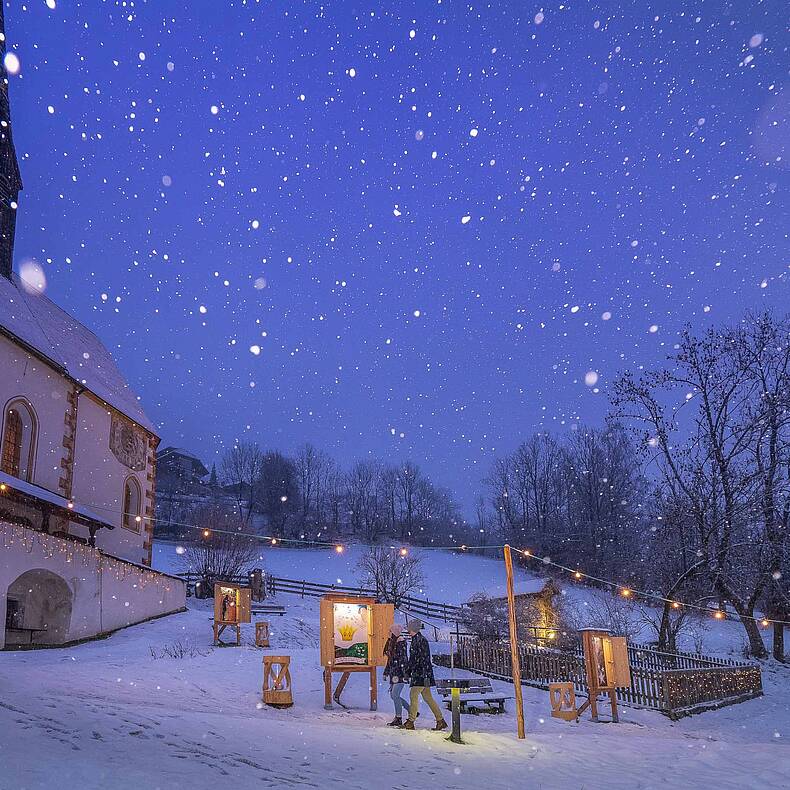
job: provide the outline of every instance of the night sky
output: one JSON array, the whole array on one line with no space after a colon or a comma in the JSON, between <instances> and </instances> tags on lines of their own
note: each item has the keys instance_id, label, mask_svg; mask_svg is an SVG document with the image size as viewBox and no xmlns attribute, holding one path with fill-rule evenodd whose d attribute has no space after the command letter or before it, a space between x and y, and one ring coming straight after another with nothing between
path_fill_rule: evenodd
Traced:
<instances>
[{"instance_id":1,"label":"night sky","mask_svg":"<svg viewBox=\"0 0 790 790\"><path fill-rule=\"evenodd\" d=\"M93 328L114 353L166 443L195 450L210 465L237 438L288 451L309 440L347 464L369 454L392 461L409 458L458 495L468 514L491 461L537 430L565 433L583 424L601 424L616 373L663 360L686 321L700 328L737 319L748 308L788 306L790 145L790 41L786 0L715 2L492 2L296 2L31 0L7 5L5 29L22 68L11 79L11 117L23 176L15 262L35 259L45 268L48 295Z\"/></svg>"}]
</instances>

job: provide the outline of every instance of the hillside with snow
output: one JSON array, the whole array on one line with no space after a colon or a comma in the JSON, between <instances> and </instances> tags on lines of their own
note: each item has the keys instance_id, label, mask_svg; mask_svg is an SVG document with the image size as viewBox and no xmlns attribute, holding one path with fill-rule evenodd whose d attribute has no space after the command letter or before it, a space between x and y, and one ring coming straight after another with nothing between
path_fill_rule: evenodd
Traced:
<instances>
[{"instance_id":1,"label":"hillside with snow","mask_svg":"<svg viewBox=\"0 0 790 790\"><path fill-rule=\"evenodd\" d=\"M593 724L587 716L577 724L550 718L547 692L525 687L526 741L517 741L512 699L504 716L463 716L463 745L454 745L442 734L428 731L430 714L425 708L416 732L389 729L391 706L379 674L379 711L367 710L367 686L361 676L351 678L343 698L351 709L325 711L318 653L318 601L285 594L276 601L286 608L285 616L271 618L271 652L290 654L295 706L280 711L260 704L263 650L253 647L253 625L244 625L242 647L212 648L211 601L189 600L189 611L120 631L105 639L62 649L6 653L0 666L0 789L35 790L52 787L125 790L185 788L342 787L353 789L419 787L510 789L516 787L617 790L689 786L735 790L750 787L785 789L790 783L790 708L785 691L790 673L769 663L764 673L765 697L674 722L655 712L622 707L620 724ZM498 562L433 553L426 592L455 600L498 579ZM333 578L351 581L352 551L341 559L324 552L266 552L266 568L272 572L323 580L331 568ZM169 566L175 547L157 546L158 563ZM512 686L494 680L494 687L512 697Z\"/></svg>"}]
</instances>

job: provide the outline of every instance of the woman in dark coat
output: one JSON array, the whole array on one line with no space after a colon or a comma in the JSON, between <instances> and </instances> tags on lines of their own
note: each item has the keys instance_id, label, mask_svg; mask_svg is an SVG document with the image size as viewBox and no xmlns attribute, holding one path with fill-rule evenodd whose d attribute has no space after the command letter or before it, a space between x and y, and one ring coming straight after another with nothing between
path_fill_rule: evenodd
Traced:
<instances>
[{"instance_id":1,"label":"woman in dark coat","mask_svg":"<svg viewBox=\"0 0 790 790\"><path fill-rule=\"evenodd\" d=\"M410 680L410 694L409 717L404 724L404 729L413 730L415 721L418 714L419 698L421 695L437 719L434 730L443 730L447 728L447 724L438 705L432 696L431 687L436 685L433 670L429 643L425 637L421 634L422 624L419 620L410 620L407 626L411 639L409 660L407 664L407 673Z\"/></svg>"},{"instance_id":2,"label":"woman in dark coat","mask_svg":"<svg viewBox=\"0 0 790 790\"><path fill-rule=\"evenodd\" d=\"M384 648L384 653L388 659L383 674L384 678L389 678L390 684L390 693L395 709L395 718L387 726L402 727L402 712L405 707L408 711L409 704L401 695L407 679L406 666L408 661L406 640L402 633L402 627L396 623L391 627L389 636Z\"/></svg>"}]
</instances>

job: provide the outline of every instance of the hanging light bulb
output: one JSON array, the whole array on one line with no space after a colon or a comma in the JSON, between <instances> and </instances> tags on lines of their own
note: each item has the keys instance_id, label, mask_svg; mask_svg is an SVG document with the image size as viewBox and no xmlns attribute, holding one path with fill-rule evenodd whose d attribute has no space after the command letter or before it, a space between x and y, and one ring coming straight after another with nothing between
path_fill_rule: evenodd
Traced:
<instances>
[{"instance_id":1,"label":"hanging light bulb","mask_svg":"<svg viewBox=\"0 0 790 790\"><path fill-rule=\"evenodd\" d=\"M399 553L401 557L406 557L408 553L408 550L404 547L405 548L401 548Z\"/></svg>"},{"instance_id":2,"label":"hanging light bulb","mask_svg":"<svg viewBox=\"0 0 790 790\"><path fill-rule=\"evenodd\" d=\"M271 544L272 546L277 545L277 540L276 538L272 538L271 540Z\"/></svg>"},{"instance_id":3,"label":"hanging light bulb","mask_svg":"<svg viewBox=\"0 0 790 790\"><path fill-rule=\"evenodd\" d=\"M204 529L202 534L204 538L209 538L211 534L210 530L208 529Z\"/></svg>"},{"instance_id":4,"label":"hanging light bulb","mask_svg":"<svg viewBox=\"0 0 790 790\"><path fill-rule=\"evenodd\" d=\"M721 620L725 618L725 614L724 612L720 610L715 610L714 615L715 619Z\"/></svg>"},{"instance_id":5,"label":"hanging light bulb","mask_svg":"<svg viewBox=\"0 0 790 790\"><path fill-rule=\"evenodd\" d=\"M335 547L335 552L338 554L342 554L344 550L343 546L339 544L338 543Z\"/></svg>"},{"instance_id":6,"label":"hanging light bulb","mask_svg":"<svg viewBox=\"0 0 790 790\"><path fill-rule=\"evenodd\" d=\"M581 572L577 571L574 573L574 577L578 580L580 580L582 577L583 576Z\"/></svg>"},{"instance_id":7,"label":"hanging light bulb","mask_svg":"<svg viewBox=\"0 0 790 790\"><path fill-rule=\"evenodd\" d=\"M621 591L621 595L626 598L630 597L632 595L632 591L630 589L626 588L622 588Z\"/></svg>"},{"instance_id":8,"label":"hanging light bulb","mask_svg":"<svg viewBox=\"0 0 790 790\"><path fill-rule=\"evenodd\" d=\"M680 608L680 603L676 601L673 601L671 604L672 608L676 609Z\"/></svg>"},{"instance_id":9,"label":"hanging light bulb","mask_svg":"<svg viewBox=\"0 0 790 790\"><path fill-rule=\"evenodd\" d=\"M764 619L761 620L761 625L764 627L768 627L769 623L769 620L764 618Z\"/></svg>"}]
</instances>

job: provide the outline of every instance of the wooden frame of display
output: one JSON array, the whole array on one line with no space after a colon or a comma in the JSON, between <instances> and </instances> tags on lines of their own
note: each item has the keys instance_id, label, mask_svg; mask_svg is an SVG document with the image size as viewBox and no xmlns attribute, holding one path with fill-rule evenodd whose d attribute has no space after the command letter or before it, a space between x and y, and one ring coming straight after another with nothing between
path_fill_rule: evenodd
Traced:
<instances>
[{"instance_id":1,"label":"wooden frame of display","mask_svg":"<svg viewBox=\"0 0 790 790\"><path fill-rule=\"evenodd\" d=\"M588 691L588 698L578 710L579 717L589 706L593 721L598 722L597 696L601 693L609 694L613 722L619 722L616 688L630 687L631 681L626 637L614 637L608 630L589 628L581 630Z\"/></svg>"},{"instance_id":2,"label":"wooden frame of display","mask_svg":"<svg viewBox=\"0 0 790 790\"><path fill-rule=\"evenodd\" d=\"M387 665L383 650L394 619L394 606L390 604L381 604L370 598L329 595L320 599L320 658L324 671L324 709L333 709L333 700L342 706L340 696L352 672L367 672L370 679L370 711L377 710L377 667ZM348 639L336 641L335 616L337 610L336 605L367 608L365 625L367 630L365 642L353 643L347 648L338 648L337 641L351 642L356 631L348 631ZM349 650L348 663L337 658L337 649ZM332 672L342 674L333 695L332 688ZM354 650L364 655L353 656ZM361 647L366 644L366 651Z\"/></svg>"},{"instance_id":3,"label":"wooden frame of display","mask_svg":"<svg viewBox=\"0 0 790 790\"><path fill-rule=\"evenodd\" d=\"M214 622L213 626L215 646L225 645L220 638L225 629L229 627L235 629L237 646L241 645L241 631L240 624L251 622L251 593L250 589L237 584L222 582L214 582Z\"/></svg>"}]
</instances>

